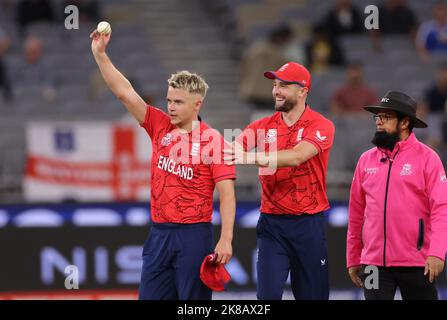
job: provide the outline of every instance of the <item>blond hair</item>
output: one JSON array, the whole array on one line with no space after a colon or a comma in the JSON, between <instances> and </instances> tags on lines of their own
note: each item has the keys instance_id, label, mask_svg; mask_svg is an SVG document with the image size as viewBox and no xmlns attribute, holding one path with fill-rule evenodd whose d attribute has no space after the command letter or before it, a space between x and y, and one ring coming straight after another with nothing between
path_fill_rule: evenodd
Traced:
<instances>
[{"instance_id":1,"label":"blond hair","mask_svg":"<svg viewBox=\"0 0 447 320\"><path fill-rule=\"evenodd\" d=\"M197 74L184 70L171 75L168 81L169 86L175 89L182 89L188 91L189 93L193 93L200 94L204 98L206 94L209 87L203 78Z\"/></svg>"}]
</instances>

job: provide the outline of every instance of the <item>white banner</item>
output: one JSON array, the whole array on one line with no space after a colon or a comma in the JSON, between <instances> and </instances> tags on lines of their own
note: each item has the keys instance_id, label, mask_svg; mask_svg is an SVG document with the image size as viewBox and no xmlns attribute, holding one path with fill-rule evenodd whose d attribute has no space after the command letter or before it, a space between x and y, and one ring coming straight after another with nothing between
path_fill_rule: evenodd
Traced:
<instances>
[{"instance_id":1,"label":"white banner","mask_svg":"<svg viewBox=\"0 0 447 320\"><path fill-rule=\"evenodd\" d=\"M149 201L151 143L147 133L136 124L104 122L40 122L27 125L27 166L25 171L24 188L24 196L27 201L61 201L65 200L94 201L129 201L136 200Z\"/></svg>"}]
</instances>

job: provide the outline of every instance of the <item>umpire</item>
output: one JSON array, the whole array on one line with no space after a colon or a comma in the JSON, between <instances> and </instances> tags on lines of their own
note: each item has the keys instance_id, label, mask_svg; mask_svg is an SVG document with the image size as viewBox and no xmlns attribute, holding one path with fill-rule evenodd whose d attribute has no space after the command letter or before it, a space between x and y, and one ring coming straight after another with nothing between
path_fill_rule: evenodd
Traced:
<instances>
[{"instance_id":1,"label":"umpire","mask_svg":"<svg viewBox=\"0 0 447 320\"><path fill-rule=\"evenodd\" d=\"M370 264L378 268L378 288L364 288L365 298L369 300L392 300L398 286L404 299L438 299L434 280L443 270L447 247L447 178L439 157L432 149L417 140L412 128L426 128L426 124L416 117L417 102L402 92L390 91L381 100L380 105L364 107L374 115L376 130L372 143L376 146L361 155L356 168L351 189L349 208L349 220L347 242L347 265L351 279L357 286L362 287L365 278L364 267Z\"/></svg>"}]
</instances>

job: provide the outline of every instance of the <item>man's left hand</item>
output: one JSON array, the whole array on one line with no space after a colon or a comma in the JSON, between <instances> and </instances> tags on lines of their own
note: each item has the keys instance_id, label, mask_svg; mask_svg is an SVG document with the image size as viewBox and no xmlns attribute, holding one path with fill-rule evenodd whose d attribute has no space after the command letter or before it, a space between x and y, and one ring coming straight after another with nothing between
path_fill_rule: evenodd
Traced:
<instances>
[{"instance_id":1,"label":"man's left hand","mask_svg":"<svg viewBox=\"0 0 447 320\"><path fill-rule=\"evenodd\" d=\"M424 275L429 275L429 279L430 283L433 283L434 279L442 272L444 268L444 264L445 264L443 260L437 257L431 256L429 256L425 262L425 266Z\"/></svg>"},{"instance_id":2,"label":"man's left hand","mask_svg":"<svg viewBox=\"0 0 447 320\"><path fill-rule=\"evenodd\" d=\"M224 264L228 263L232 256L232 248L231 241L220 239L215 248L214 252L216 256L215 261L215 262L220 264Z\"/></svg>"}]
</instances>

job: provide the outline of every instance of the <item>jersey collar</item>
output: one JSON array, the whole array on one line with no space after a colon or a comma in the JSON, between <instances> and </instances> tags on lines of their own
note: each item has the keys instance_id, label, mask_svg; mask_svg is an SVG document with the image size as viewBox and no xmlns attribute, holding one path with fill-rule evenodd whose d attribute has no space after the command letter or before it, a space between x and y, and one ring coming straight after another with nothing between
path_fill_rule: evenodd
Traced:
<instances>
[{"instance_id":1,"label":"jersey collar","mask_svg":"<svg viewBox=\"0 0 447 320\"><path fill-rule=\"evenodd\" d=\"M308 119L311 110L309 105L307 104L306 103L304 111L301 115L296 121L295 123L290 126L287 125L282 117L282 112L278 111L279 123L282 126L290 130L294 128L299 123Z\"/></svg>"}]
</instances>

